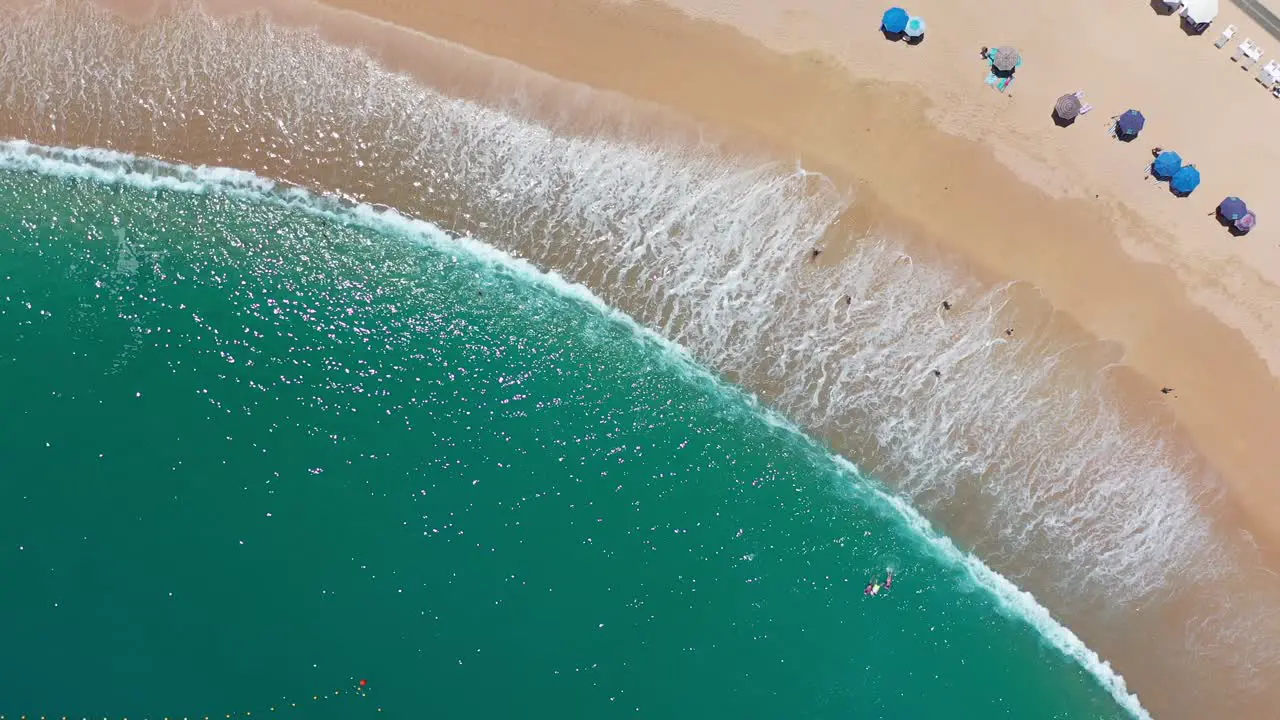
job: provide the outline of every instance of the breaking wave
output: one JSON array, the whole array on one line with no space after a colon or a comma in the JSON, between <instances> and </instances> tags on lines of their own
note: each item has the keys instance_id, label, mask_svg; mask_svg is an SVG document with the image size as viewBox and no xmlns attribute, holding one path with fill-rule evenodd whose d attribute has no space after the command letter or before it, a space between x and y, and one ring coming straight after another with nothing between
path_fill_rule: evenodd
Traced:
<instances>
[{"instance_id":1,"label":"breaking wave","mask_svg":"<svg viewBox=\"0 0 1280 720\"><path fill-rule=\"evenodd\" d=\"M113 151L86 148L74 149L42 147L21 141L0 142L0 169L35 172L57 177L85 179L104 184L124 183L145 189L185 192L218 192L248 199L279 202L336 222L356 224L426 243L445 253L464 252L500 270L549 287L632 329L640 342L661 348L665 359L698 381L713 380L686 350L642 326L586 289L473 238L453 237L435 225L364 204L345 203L295 187L282 186L247 172L223 168L193 167L163 163ZM865 495L886 514L895 517L914 532L923 543L948 563L962 569L976 585L991 594L1003 610L1035 627L1047 643L1081 665L1135 718L1151 718L1135 696L1127 690L1125 680L1071 631L1059 623L1031 596L935 531L927 520L902 500L882 490L849 461L834 455L830 459L841 467L854 484L850 490ZM774 411L753 403L770 423L804 438L799 428ZM727 393L739 391L720 385Z\"/></svg>"}]
</instances>

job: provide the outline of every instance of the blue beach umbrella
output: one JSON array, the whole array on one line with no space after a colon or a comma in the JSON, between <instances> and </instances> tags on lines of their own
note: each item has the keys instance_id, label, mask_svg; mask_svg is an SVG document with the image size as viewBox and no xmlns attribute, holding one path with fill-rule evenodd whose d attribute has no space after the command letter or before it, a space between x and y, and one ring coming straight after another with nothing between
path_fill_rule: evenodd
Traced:
<instances>
[{"instance_id":1,"label":"blue beach umbrella","mask_svg":"<svg viewBox=\"0 0 1280 720\"><path fill-rule=\"evenodd\" d=\"M1201 178L1198 170L1192 164L1184 167L1174 174L1170 181L1170 187L1176 193L1183 195L1188 194L1194 190L1200 183Z\"/></svg>"},{"instance_id":2,"label":"blue beach umbrella","mask_svg":"<svg viewBox=\"0 0 1280 720\"><path fill-rule=\"evenodd\" d=\"M1145 124L1145 119L1142 113L1136 110L1131 109L1126 111L1117 119L1116 126L1117 134L1123 137L1136 137L1138 133L1142 130Z\"/></svg>"},{"instance_id":3,"label":"blue beach umbrella","mask_svg":"<svg viewBox=\"0 0 1280 720\"><path fill-rule=\"evenodd\" d=\"M910 19L909 13L904 9L900 7L892 7L883 14L882 21L882 28L886 31L892 33L902 33L905 29Z\"/></svg>"},{"instance_id":4,"label":"blue beach umbrella","mask_svg":"<svg viewBox=\"0 0 1280 720\"><path fill-rule=\"evenodd\" d=\"M912 16L908 21L903 32L909 37L916 38L923 36L926 28L926 24L923 18L916 16Z\"/></svg>"},{"instance_id":5,"label":"blue beach umbrella","mask_svg":"<svg viewBox=\"0 0 1280 720\"><path fill-rule=\"evenodd\" d=\"M1218 213L1226 220L1233 222L1243 217L1249 212L1245 202L1240 198L1233 196L1229 196L1222 201L1217 209Z\"/></svg>"},{"instance_id":6,"label":"blue beach umbrella","mask_svg":"<svg viewBox=\"0 0 1280 720\"><path fill-rule=\"evenodd\" d=\"M1152 170L1154 175L1161 179L1168 179L1175 175L1182 167L1182 159L1178 153L1171 151L1166 151L1160 153L1155 159L1152 165Z\"/></svg>"}]
</instances>

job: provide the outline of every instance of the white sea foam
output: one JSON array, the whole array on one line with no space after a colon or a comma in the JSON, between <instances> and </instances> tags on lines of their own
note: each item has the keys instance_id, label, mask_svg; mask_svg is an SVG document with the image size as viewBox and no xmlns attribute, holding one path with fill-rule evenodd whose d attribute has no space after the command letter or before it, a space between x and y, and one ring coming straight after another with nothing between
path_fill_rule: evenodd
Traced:
<instances>
[{"instance_id":1,"label":"white sea foam","mask_svg":"<svg viewBox=\"0 0 1280 720\"><path fill-rule=\"evenodd\" d=\"M331 199L293 187L280 192L278 184L242 171L161 163L114 151L89 148L76 149L43 147L20 141L0 142L0 169L30 171L58 177L82 179L107 184L121 183L141 188L199 193L218 192L253 201L278 202L338 222L353 222L384 233L392 233L427 243L445 254L461 252L492 267L548 287L630 328L640 342L661 349L667 359L701 381L715 384L721 391L739 395L770 423L807 440L803 432L788 419L710 373L686 349L638 323L582 285L510 255L478 239L452 236L437 225L365 204L345 207ZM1136 718L1151 718L1134 694L1129 692L1123 678L1030 595L971 555L960 550L903 499L885 491L864 476L854 464L838 456L828 457L857 483L856 488L902 520L940 558L963 569L976 584L990 593L1004 610L1034 627L1047 643L1088 670L1115 700Z\"/></svg>"}]
</instances>

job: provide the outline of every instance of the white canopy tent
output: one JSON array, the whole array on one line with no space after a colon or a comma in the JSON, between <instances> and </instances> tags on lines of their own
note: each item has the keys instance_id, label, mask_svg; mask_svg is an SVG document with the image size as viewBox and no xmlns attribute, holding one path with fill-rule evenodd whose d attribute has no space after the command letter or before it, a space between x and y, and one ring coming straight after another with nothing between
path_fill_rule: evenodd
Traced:
<instances>
[{"instance_id":1,"label":"white canopy tent","mask_svg":"<svg viewBox=\"0 0 1280 720\"><path fill-rule=\"evenodd\" d=\"M1184 0L1184 7L1182 13L1189 22L1194 25L1205 23L1210 23L1215 19L1219 11L1219 0Z\"/></svg>"}]
</instances>

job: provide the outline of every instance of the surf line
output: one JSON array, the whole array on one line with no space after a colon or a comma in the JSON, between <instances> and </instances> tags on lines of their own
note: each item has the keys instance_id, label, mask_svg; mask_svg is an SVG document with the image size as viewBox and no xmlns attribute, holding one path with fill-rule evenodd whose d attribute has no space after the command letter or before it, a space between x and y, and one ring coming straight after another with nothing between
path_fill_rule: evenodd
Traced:
<instances>
[{"instance_id":1,"label":"surf line","mask_svg":"<svg viewBox=\"0 0 1280 720\"><path fill-rule=\"evenodd\" d=\"M272 202L337 223L354 225L425 244L442 253L456 257L460 252L489 268L538 284L630 329L636 341L660 351L662 357L684 373L687 378L742 401L765 422L796 437L831 462L851 480L853 488L881 511L898 518L942 561L965 572L972 581L993 596L1001 610L1033 627L1044 641L1088 671L1122 708L1137 720L1152 720L1136 695L1130 692L1123 677L1034 598L970 553L963 552L908 503L862 473L852 461L831 452L748 390L731 384L697 362L685 348L651 330L603 300L590 289L472 237L456 236L429 222L405 216L393 208L378 207L263 178L251 172L232 168L176 164L107 149L43 146L20 140L0 141L0 170L25 171L55 177L87 180L109 185L126 185L140 189L222 194L247 201Z\"/></svg>"}]
</instances>

